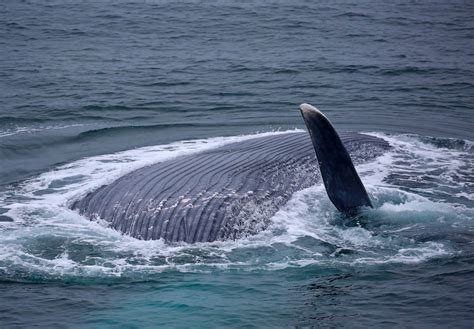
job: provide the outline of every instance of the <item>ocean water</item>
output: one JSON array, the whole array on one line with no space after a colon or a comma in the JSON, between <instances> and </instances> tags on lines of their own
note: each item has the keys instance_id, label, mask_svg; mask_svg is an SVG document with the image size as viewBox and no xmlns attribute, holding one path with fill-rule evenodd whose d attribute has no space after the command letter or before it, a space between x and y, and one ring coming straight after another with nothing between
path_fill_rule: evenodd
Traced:
<instances>
[{"instance_id":1,"label":"ocean water","mask_svg":"<svg viewBox=\"0 0 474 329\"><path fill-rule=\"evenodd\" d=\"M366 1L212 1L5 1L0 2L0 217L0 229L0 328L45 327L49 328L144 327L343 327L472 328L474 324L474 43L474 4L469 1L393 1L389 3ZM297 106L304 101L315 105L329 117L338 130L360 131L386 139L393 146L386 154L357 167L373 201L374 209L364 211L351 226L343 220L329 201L322 185L300 191L274 216L268 230L242 240L188 245L136 240L83 217L67 208L74 200L132 170L184 154L190 154L253 137L305 129Z\"/></svg>"}]
</instances>

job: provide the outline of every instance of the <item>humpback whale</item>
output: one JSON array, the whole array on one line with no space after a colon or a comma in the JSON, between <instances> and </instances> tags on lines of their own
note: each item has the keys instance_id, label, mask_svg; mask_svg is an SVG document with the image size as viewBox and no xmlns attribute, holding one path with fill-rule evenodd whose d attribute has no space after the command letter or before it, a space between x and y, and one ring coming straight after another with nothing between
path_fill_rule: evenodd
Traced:
<instances>
[{"instance_id":1,"label":"humpback whale","mask_svg":"<svg viewBox=\"0 0 474 329\"><path fill-rule=\"evenodd\" d=\"M109 185L103 186L73 203L71 208L90 219L106 221L110 227L136 238L145 240L162 239L168 242L210 242L218 240L235 239L261 232L269 226L271 217L298 191L323 182L330 199L337 209L349 214L361 207L371 207L370 199L355 169L352 160L357 164L380 155L391 146L383 139L358 133L337 133L328 119L314 107L308 104L301 104L300 111L309 132L294 132L255 138L190 155L182 156L133 171L121 177Z\"/></svg>"}]
</instances>

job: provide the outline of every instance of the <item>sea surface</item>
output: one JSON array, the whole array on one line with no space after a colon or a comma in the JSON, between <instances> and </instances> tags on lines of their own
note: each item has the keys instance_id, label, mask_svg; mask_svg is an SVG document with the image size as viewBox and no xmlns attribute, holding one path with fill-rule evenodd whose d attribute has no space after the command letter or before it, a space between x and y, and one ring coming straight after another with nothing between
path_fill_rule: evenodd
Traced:
<instances>
[{"instance_id":1,"label":"sea surface","mask_svg":"<svg viewBox=\"0 0 474 329\"><path fill-rule=\"evenodd\" d=\"M0 328L152 328L227 327L474 328L474 1L248 1L170 1L3 0L0 4L0 240ZM364 132L386 139L393 148L374 160L356 167L376 207L361 214L355 225L347 225L329 201L322 185L300 191L273 217L269 230L240 240L189 245L135 240L67 209L74 200L136 168L248 138L306 129L297 106L305 101L316 106L328 116L338 130Z\"/></svg>"}]
</instances>

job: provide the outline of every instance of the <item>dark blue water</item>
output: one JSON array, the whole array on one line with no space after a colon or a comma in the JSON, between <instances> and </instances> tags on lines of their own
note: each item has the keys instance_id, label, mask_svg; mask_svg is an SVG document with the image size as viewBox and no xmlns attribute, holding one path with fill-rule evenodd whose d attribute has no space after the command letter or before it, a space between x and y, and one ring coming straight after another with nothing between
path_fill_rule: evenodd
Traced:
<instances>
[{"instance_id":1,"label":"dark blue water","mask_svg":"<svg viewBox=\"0 0 474 329\"><path fill-rule=\"evenodd\" d=\"M318 326L325 327L473 327L474 223L474 43L474 5L468 1L355 2L343 1L320 2L246 1L239 5L226 0L209 3L197 1L1 1L0 5L0 211L14 220L0 222L0 328L21 327L242 327ZM338 130L367 131L390 141L393 150L358 168L376 207L362 215L358 226L344 226L320 185L300 192L273 219L269 231L238 241L191 245L167 245L160 241L137 241L84 218L66 208L73 200L133 169L181 154L188 154L257 135L304 128L297 106L304 101L315 105L330 118Z\"/></svg>"}]
</instances>

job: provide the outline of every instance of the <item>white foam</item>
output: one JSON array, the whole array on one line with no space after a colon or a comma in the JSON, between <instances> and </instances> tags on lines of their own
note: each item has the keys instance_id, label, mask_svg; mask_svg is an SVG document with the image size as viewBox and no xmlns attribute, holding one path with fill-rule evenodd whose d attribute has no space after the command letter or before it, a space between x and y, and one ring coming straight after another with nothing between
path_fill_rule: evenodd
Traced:
<instances>
[{"instance_id":1,"label":"white foam","mask_svg":"<svg viewBox=\"0 0 474 329\"><path fill-rule=\"evenodd\" d=\"M26 126L17 126L13 128L9 128L2 131L0 131L0 138L12 136L20 134L28 134L45 131L48 130L58 130L70 128L74 127L78 127L88 125L86 124L70 124L66 125L61 125L53 126L49 125L45 126L41 126L41 125L36 127Z\"/></svg>"},{"instance_id":2,"label":"white foam","mask_svg":"<svg viewBox=\"0 0 474 329\"><path fill-rule=\"evenodd\" d=\"M399 249L395 255L379 257L362 257L357 259L352 262L355 265L364 264L362 265L375 264L400 263L409 264L416 264L427 260L432 258L450 255L452 253L445 248L447 247L440 243L429 242L421 246L414 248L403 248Z\"/></svg>"}]
</instances>

